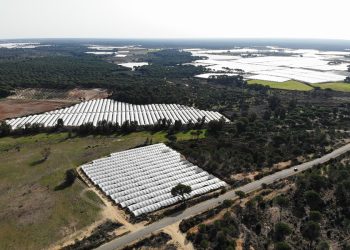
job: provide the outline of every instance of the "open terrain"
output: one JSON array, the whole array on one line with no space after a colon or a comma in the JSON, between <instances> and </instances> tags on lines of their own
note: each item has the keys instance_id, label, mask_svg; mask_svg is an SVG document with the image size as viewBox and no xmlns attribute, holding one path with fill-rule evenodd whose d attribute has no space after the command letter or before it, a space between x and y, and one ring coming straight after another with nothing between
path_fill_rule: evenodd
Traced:
<instances>
[{"instance_id":1,"label":"open terrain","mask_svg":"<svg viewBox=\"0 0 350 250\"><path fill-rule=\"evenodd\" d=\"M2 99L0 102L0 120L4 120L9 118L13 118L27 115L45 112L72 105L77 102L67 101L61 101L39 100L25 100L17 99L19 100L13 99Z\"/></svg>"},{"instance_id":2,"label":"open terrain","mask_svg":"<svg viewBox=\"0 0 350 250\"><path fill-rule=\"evenodd\" d=\"M278 82L262 80L248 80L248 84L258 84L266 86L268 86L271 88L277 89L292 90L305 91L309 91L313 89L312 87L306 84L302 83L298 81L293 80L289 80L284 82Z\"/></svg>"},{"instance_id":3,"label":"open terrain","mask_svg":"<svg viewBox=\"0 0 350 250\"><path fill-rule=\"evenodd\" d=\"M0 139L0 204L4 204L0 208L0 249L40 249L45 248L68 235L72 234L78 230L88 226L101 218L101 209L97 198L93 192L88 194L89 199L85 199L87 195L79 196L87 187L78 178L73 185L61 190L54 189L64 181L66 170L73 169L84 163L109 154L113 152L127 149L142 144L148 138L152 138L153 142L161 142L168 141L165 137L166 133L160 132L153 134L146 132L138 132L121 136L117 135L103 136L69 137L68 133L41 134L16 137L6 137ZM178 140L192 139L193 135L189 132L177 134ZM41 153L44 148L50 148L51 153L45 161Z\"/></svg>"},{"instance_id":4,"label":"open terrain","mask_svg":"<svg viewBox=\"0 0 350 250\"><path fill-rule=\"evenodd\" d=\"M318 87L322 89L330 89L335 91L350 92L350 83L342 82L331 82L329 83L315 83L311 85L314 87Z\"/></svg>"},{"instance_id":5,"label":"open terrain","mask_svg":"<svg viewBox=\"0 0 350 250\"><path fill-rule=\"evenodd\" d=\"M106 89L93 88L95 89L86 89L76 88L67 90L63 90L39 88L20 88L15 90L13 94L4 99L0 99L0 120L34 114L45 112L69 106L84 100L107 98L109 94Z\"/></svg>"}]
</instances>

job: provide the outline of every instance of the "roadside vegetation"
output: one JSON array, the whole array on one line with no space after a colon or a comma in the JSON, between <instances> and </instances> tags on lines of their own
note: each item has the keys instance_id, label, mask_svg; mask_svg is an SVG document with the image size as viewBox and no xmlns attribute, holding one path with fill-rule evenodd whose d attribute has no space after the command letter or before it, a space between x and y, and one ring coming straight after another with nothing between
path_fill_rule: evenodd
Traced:
<instances>
[{"instance_id":1,"label":"roadside vegetation","mask_svg":"<svg viewBox=\"0 0 350 250\"><path fill-rule=\"evenodd\" d=\"M255 172L254 178L258 179L275 171L279 171L278 167L272 168L274 164L282 162L289 163L285 166L293 165L322 155L343 144L343 139L347 139L349 135L347 129L350 125L350 114L347 106L336 108L332 108L298 105L292 101L285 105L277 96L271 96L268 101L266 109L260 117L254 113L231 116L232 123L222 125L218 122L209 122L208 127L208 137L200 141L174 142L170 145L185 155L189 160L231 184L238 185L243 183L235 181L234 174Z\"/></svg>"},{"instance_id":2,"label":"roadside vegetation","mask_svg":"<svg viewBox=\"0 0 350 250\"><path fill-rule=\"evenodd\" d=\"M246 198L244 203L237 203L224 210L222 214L216 213L209 216L200 215L183 221L180 228L187 233L187 238L192 241L197 249L234 249L238 244L244 249L335 249L350 249L350 225L349 202L350 188L348 187L350 179L350 153L340 158L318 166L288 180L269 185L258 194L253 194Z\"/></svg>"}]
</instances>

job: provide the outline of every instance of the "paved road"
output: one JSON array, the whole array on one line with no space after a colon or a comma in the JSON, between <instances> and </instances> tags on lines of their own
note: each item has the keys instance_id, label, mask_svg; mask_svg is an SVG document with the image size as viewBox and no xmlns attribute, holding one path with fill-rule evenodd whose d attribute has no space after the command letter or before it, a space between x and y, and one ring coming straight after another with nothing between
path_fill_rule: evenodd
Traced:
<instances>
[{"instance_id":1,"label":"paved road","mask_svg":"<svg viewBox=\"0 0 350 250\"><path fill-rule=\"evenodd\" d=\"M240 187L237 189L229 191L218 197L200 203L188 208L185 210L173 215L162 219L143 228L111 241L97 248L99 250L112 250L119 249L128 245L134 241L144 238L157 231L176 222L206 211L217 206L226 199L232 199L237 198L235 191L240 190L244 191L246 193L252 192L260 189L263 183L269 184L280 179L286 178L308 169L316 165L326 162L343 154L350 151L350 144L349 144L337 149L330 153L314 160L280 171L268 176ZM298 171L294 171L294 168L298 168Z\"/></svg>"}]
</instances>

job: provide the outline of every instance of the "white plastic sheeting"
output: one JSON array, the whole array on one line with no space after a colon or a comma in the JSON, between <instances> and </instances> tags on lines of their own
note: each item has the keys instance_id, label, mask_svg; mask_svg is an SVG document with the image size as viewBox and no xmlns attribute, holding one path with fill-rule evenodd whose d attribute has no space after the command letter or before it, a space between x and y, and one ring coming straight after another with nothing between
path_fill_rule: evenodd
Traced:
<instances>
[{"instance_id":1,"label":"white plastic sheeting","mask_svg":"<svg viewBox=\"0 0 350 250\"><path fill-rule=\"evenodd\" d=\"M246 78L281 82L285 80L296 80L309 83L319 83L337 81L343 81L347 73L347 66L349 62L350 51L327 51L292 49L272 47L263 49L245 48L241 49L221 50L187 49L195 56L207 57L204 59L198 60L190 64L203 66L213 71L212 73L221 73L225 72L229 73L233 70L240 69L253 76ZM285 56L278 56L262 55L267 52L283 52ZM256 57L241 57L240 54L248 54L250 53L256 54ZM197 77L203 78L207 75L197 75ZM335 61L339 62L337 64L331 63Z\"/></svg>"},{"instance_id":2,"label":"white plastic sheeting","mask_svg":"<svg viewBox=\"0 0 350 250\"><path fill-rule=\"evenodd\" d=\"M137 121L140 126L157 124L159 119L163 119L164 118L173 122L179 120L183 123L187 123L191 120L194 122L205 117L205 122L208 122L212 120L217 120L223 117L220 113L211 111L205 111L186 106L175 104L160 104L138 105L120 102L109 99L99 99L83 102L69 107L48 112L42 114L34 115L12 119L6 121L14 129L25 126L25 124L32 124L36 123L41 124L46 127L51 127L56 125L58 119L62 119L65 126L78 126L90 122L96 126L99 121L105 120L108 122L117 123L120 125L127 120L132 121Z\"/></svg>"},{"instance_id":3,"label":"white plastic sheeting","mask_svg":"<svg viewBox=\"0 0 350 250\"><path fill-rule=\"evenodd\" d=\"M98 186L104 193L117 203L124 207L128 208L135 216L151 212L178 202L181 198L172 196L171 189L175 186L180 183L191 186L192 191L187 198L197 195L203 194L227 185L226 183L215 177L198 167L183 159L179 153L173 150L162 143L148 146L115 153L113 153L108 157L98 159L81 167L82 170L94 184Z\"/></svg>"}]
</instances>

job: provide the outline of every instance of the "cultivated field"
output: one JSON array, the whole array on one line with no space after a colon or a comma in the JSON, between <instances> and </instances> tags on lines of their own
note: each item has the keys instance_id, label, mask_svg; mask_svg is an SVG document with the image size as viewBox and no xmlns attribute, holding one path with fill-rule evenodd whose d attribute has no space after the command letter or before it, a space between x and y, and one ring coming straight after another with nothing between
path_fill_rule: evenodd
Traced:
<instances>
[{"instance_id":1,"label":"cultivated field","mask_svg":"<svg viewBox=\"0 0 350 250\"><path fill-rule=\"evenodd\" d=\"M76 102L59 101L43 100L22 100L6 99L2 99L0 102L0 120L4 120L9 118L13 118L27 115L31 114L40 113L52 110L69 106Z\"/></svg>"},{"instance_id":2,"label":"cultivated field","mask_svg":"<svg viewBox=\"0 0 350 250\"><path fill-rule=\"evenodd\" d=\"M185 160L179 153L162 143L151 145L121 152L114 153L107 157L97 159L90 163L84 165L80 168L89 178L97 186L109 197L124 208L126 208L136 216L143 214L152 212L179 202L182 198L171 195L171 190L179 183L191 186L192 190L190 194L185 196L188 198L208 192L226 186L226 183L211 175L207 172Z\"/></svg>"},{"instance_id":3,"label":"cultivated field","mask_svg":"<svg viewBox=\"0 0 350 250\"><path fill-rule=\"evenodd\" d=\"M96 88L92 89L83 89L77 88L69 90L60 90L37 88L21 88L15 90L14 94L10 96L5 99L0 99L0 120L4 120L10 118L18 117L27 115L45 112L69 106L78 102L82 100L88 100L108 97L108 92L104 89L100 89Z\"/></svg>"},{"instance_id":4,"label":"cultivated field","mask_svg":"<svg viewBox=\"0 0 350 250\"><path fill-rule=\"evenodd\" d=\"M78 180L70 187L55 191L55 187L63 182L65 171L76 167L82 164L107 155L113 152L124 150L141 144L148 138L152 138L153 142L164 142L166 134L161 132L152 135L147 132L140 132L122 136L93 136L68 138L68 133L46 134L39 134L34 136L12 137L0 138L0 205L0 249L40 249L45 248L72 233L91 224L100 218L101 205L95 201L99 199L92 192L82 198L81 194L86 192L86 186ZM192 139L193 135L189 132L176 134L178 140ZM42 149L50 147L51 153L46 161L41 154Z\"/></svg>"},{"instance_id":5,"label":"cultivated field","mask_svg":"<svg viewBox=\"0 0 350 250\"><path fill-rule=\"evenodd\" d=\"M248 80L248 84L260 84L266 86L277 89L292 90L305 91L309 91L313 89L312 87L303 83L297 81L291 80L290 80L283 82L277 82L261 80Z\"/></svg>"},{"instance_id":6,"label":"cultivated field","mask_svg":"<svg viewBox=\"0 0 350 250\"><path fill-rule=\"evenodd\" d=\"M88 100L108 97L108 93L107 90L98 88L86 89L76 88L68 90L51 89L39 88L20 88L15 90L14 94L8 97L8 99L28 99L41 100L45 99L65 101L73 101Z\"/></svg>"},{"instance_id":7,"label":"cultivated field","mask_svg":"<svg viewBox=\"0 0 350 250\"><path fill-rule=\"evenodd\" d=\"M336 91L349 92L350 92L350 83L340 82L332 82L328 83L316 83L311 85L315 87L320 87L322 89L331 89Z\"/></svg>"},{"instance_id":8,"label":"cultivated field","mask_svg":"<svg viewBox=\"0 0 350 250\"><path fill-rule=\"evenodd\" d=\"M220 113L211 111L205 111L182 105L172 104L163 104L135 105L123 102L119 102L109 99L98 99L79 103L71 107L52 111L37 115L8 120L7 123L11 125L13 129L25 126L27 124L41 124L46 127L54 127L57 123L58 119L62 119L65 126L79 126L88 123L93 123L94 127L100 122L105 120L114 124L122 124L126 121L134 122L135 120L140 126L157 124L158 121L164 119L174 122L178 120L187 125L188 121L196 122L200 119L205 118L204 121L207 122L224 118Z\"/></svg>"},{"instance_id":9,"label":"cultivated field","mask_svg":"<svg viewBox=\"0 0 350 250\"><path fill-rule=\"evenodd\" d=\"M334 82L344 80L346 73L349 61L348 57L349 53L342 51L333 51L326 52L314 50L304 50L280 48L269 48L267 47L262 49L250 48L223 50L217 50L185 49L195 56L205 57L205 59L197 60L192 64L196 65L200 65L217 72L225 71L229 73L238 69L242 70L246 73L252 74L247 78L254 79L282 82L294 79L302 82L313 83Z\"/></svg>"}]
</instances>

